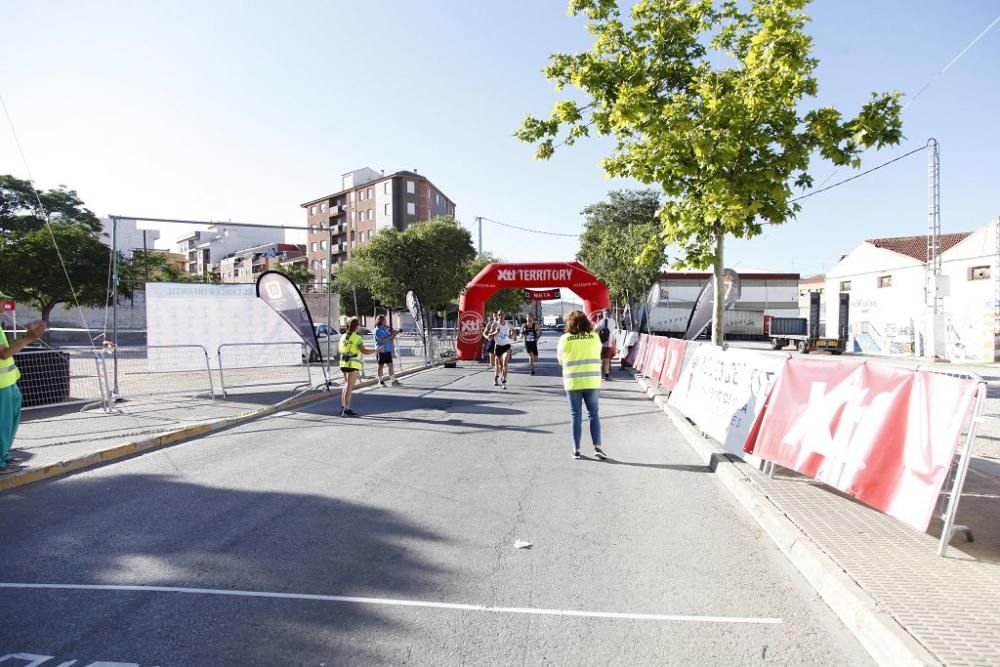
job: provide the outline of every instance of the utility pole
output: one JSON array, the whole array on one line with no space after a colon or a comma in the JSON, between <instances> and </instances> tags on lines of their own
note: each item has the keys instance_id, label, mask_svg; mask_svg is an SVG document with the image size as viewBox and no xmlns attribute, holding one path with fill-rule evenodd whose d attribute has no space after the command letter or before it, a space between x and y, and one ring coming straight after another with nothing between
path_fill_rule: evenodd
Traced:
<instances>
[{"instance_id":1,"label":"utility pole","mask_svg":"<svg viewBox=\"0 0 1000 667\"><path fill-rule=\"evenodd\" d=\"M478 224L478 252L480 256L483 254L482 231L482 223L483 219L482 216L476 216L475 219Z\"/></svg>"},{"instance_id":2,"label":"utility pole","mask_svg":"<svg viewBox=\"0 0 1000 667\"><path fill-rule=\"evenodd\" d=\"M925 329L924 356L932 360L937 356L939 344L939 334L943 334L943 328L938 326L942 319L942 300L939 295L939 280L942 269L940 250L941 221L940 216L940 160L939 145L936 139L932 138L927 141L928 161L928 221L926 267L926 296L925 300L927 324Z\"/></svg>"}]
</instances>

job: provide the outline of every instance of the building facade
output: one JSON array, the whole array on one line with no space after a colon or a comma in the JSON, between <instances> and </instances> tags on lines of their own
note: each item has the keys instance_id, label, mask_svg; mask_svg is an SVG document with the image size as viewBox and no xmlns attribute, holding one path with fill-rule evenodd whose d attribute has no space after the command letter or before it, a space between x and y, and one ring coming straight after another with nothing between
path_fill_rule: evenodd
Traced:
<instances>
[{"instance_id":1,"label":"building facade","mask_svg":"<svg viewBox=\"0 0 1000 667\"><path fill-rule=\"evenodd\" d=\"M278 228L274 229L220 224L210 225L207 230L197 231L180 239L177 243L177 252L185 257L184 269L187 273L204 277L208 276L219 271L219 264L222 259L239 250L265 244L284 243L284 230Z\"/></svg>"},{"instance_id":2,"label":"building facade","mask_svg":"<svg viewBox=\"0 0 1000 667\"><path fill-rule=\"evenodd\" d=\"M305 246L300 244L276 243L268 243L237 251L222 259L219 264L219 272L223 283L255 283L260 274L266 271L276 269L282 266L294 266L295 260L305 263Z\"/></svg>"},{"instance_id":3,"label":"building facade","mask_svg":"<svg viewBox=\"0 0 1000 667\"><path fill-rule=\"evenodd\" d=\"M392 228L403 230L415 223L425 221L441 216L455 216L455 204L427 178L411 171L400 171L387 175L368 168L363 168L342 175L340 191L302 204L307 216L307 261L318 282L328 282L335 268L351 258L355 249L369 241L375 233L383 229Z\"/></svg>"},{"instance_id":4,"label":"building facade","mask_svg":"<svg viewBox=\"0 0 1000 667\"><path fill-rule=\"evenodd\" d=\"M856 353L895 356L934 356L954 361L989 362L997 359L997 297L1000 292L1000 261L997 225L995 221L975 231L940 235L939 246L942 268L936 287L940 305L938 316L934 316L928 298L927 236L897 237L867 240L846 256L827 274L826 289L830 294L846 293L850 295L850 349ZM827 303L827 322L836 323L839 315L835 303Z\"/></svg>"}]
</instances>

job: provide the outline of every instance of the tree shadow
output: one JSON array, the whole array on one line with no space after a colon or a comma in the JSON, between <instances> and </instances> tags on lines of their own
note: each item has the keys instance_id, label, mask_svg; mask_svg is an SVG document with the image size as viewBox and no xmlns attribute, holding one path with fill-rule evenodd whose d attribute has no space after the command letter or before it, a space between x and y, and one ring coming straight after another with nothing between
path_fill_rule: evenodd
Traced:
<instances>
[{"instance_id":1,"label":"tree shadow","mask_svg":"<svg viewBox=\"0 0 1000 667\"><path fill-rule=\"evenodd\" d=\"M117 475L44 484L20 493L0 497L0 555L5 565L1 581L12 582L157 586L414 599L431 597L453 575L419 555L427 543L440 543L444 539L394 512L325 495L210 487L153 475ZM361 633L399 628L388 610L365 604L148 592L33 589L0 589L0 624L5 651L47 650L151 664L316 664L363 663L375 660L357 640Z\"/></svg>"}]
</instances>

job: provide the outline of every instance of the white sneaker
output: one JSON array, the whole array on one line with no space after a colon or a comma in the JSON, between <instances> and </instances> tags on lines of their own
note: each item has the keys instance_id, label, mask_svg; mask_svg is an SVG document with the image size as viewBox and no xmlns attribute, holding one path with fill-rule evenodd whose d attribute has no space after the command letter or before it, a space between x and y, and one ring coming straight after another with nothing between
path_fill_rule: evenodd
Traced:
<instances>
[{"instance_id":1,"label":"white sneaker","mask_svg":"<svg viewBox=\"0 0 1000 667\"><path fill-rule=\"evenodd\" d=\"M608 458L607 456L600 447L595 446L595 457L601 460L605 460Z\"/></svg>"}]
</instances>

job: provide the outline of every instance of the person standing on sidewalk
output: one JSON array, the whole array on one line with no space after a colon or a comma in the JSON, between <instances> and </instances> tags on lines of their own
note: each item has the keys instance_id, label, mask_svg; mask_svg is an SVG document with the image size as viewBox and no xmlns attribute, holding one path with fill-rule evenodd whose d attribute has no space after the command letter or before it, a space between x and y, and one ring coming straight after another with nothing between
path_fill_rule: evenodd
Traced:
<instances>
[{"instance_id":1,"label":"person standing on sidewalk","mask_svg":"<svg viewBox=\"0 0 1000 667\"><path fill-rule=\"evenodd\" d=\"M533 313L529 313L527 317L527 322L521 327L521 334L524 340L525 346L525 350L529 358L530 370L531 375L535 374L536 365L538 354L538 342L542 334L540 329L535 321Z\"/></svg>"},{"instance_id":2,"label":"person standing on sidewalk","mask_svg":"<svg viewBox=\"0 0 1000 667\"><path fill-rule=\"evenodd\" d=\"M362 369L362 355L373 352L364 346L362 337L357 333L360 323L358 319L354 317L350 322L346 331L339 342L338 349L340 356L340 367L344 377L344 385L342 391L342 417L355 417L359 415L351 409L351 405L354 386Z\"/></svg>"},{"instance_id":3,"label":"person standing on sidewalk","mask_svg":"<svg viewBox=\"0 0 1000 667\"><path fill-rule=\"evenodd\" d=\"M383 376L383 367L388 366L389 377L392 386L401 386L400 382L395 378L393 358L394 348L394 340L399 333L386 326L386 318L383 314L377 318L374 334L375 346L377 357L377 379L380 386L388 386Z\"/></svg>"},{"instance_id":4,"label":"person standing on sidewalk","mask_svg":"<svg viewBox=\"0 0 1000 667\"><path fill-rule=\"evenodd\" d=\"M607 458L602 448L599 409L599 399L602 373L601 342L590 321L582 311L575 309L566 317L566 332L558 339L557 358L562 367L563 380L570 407L574 458L581 459L580 447L582 434L582 405L586 404L591 438L597 459L603 460Z\"/></svg>"},{"instance_id":5,"label":"person standing on sidewalk","mask_svg":"<svg viewBox=\"0 0 1000 667\"><path fill-rule=\"evenodd\" d=\"M601 343L601 347L602 373L605 380L610 380L610 369L612 352L613 334L614 326L610 310L606 309L602 312L602 318L597 324L595 328Z\"/></svg>"},{"instance_id":6,"label":"person standing on sidewalk","mask_svg":"<svg viewBox=\"0 0 1000 667\"><path fill-rule=\"evenodd\" d=\"M0 475L18 469L12 463L10 452L19 425L22 402L22 394L16 383L21 376L13 357L31 342L41 337L47 329L45 322L39 321L28 325L26 336L9 344L4 332L0 328Z\"/></svg>"}]
</instances>

